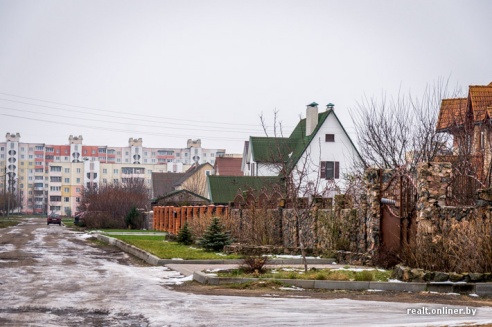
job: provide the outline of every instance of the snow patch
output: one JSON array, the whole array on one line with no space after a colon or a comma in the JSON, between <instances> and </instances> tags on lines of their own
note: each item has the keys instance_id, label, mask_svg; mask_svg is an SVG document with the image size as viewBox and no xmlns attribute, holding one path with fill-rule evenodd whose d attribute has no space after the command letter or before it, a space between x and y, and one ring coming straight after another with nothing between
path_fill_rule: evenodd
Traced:
<instances>
[{"instance_id":1,"label":"snow patch","mask_svg":"<svg viewBox=\"0 0 492 327\"><path fill-rule=\"evenodd\" d=\"M302 259L302 256L300 255L264 255L264 256L273 258L273 259L277 258L284 259ZM317 256L319 257L306 257L306 259L321 259L321 257Z\"/></svg>"},{"instance_id":2,"label":"snow patch","mask_svg":"<svg viewBox=\"0 0 492 327\"><path fill-rule=\"evenodd\" d=\"M341 267L343 268L332 269L332 270L347 271L359 272L366 271L377 271L377 269L371 268L345 268Z\"/></svg>"},{"instance_id":3,"label":"snow patch","mask_svg":"<svg viewBox=\"0 0 492 327\"><path fill-rule=\"evenodd\" d=\"M162 284L167 285L180 285L187 281L191 281L193 280L193 276L192 275L186 276L180 275L176 277L168 277L166 281Z\"/></svg>"},{"instance_id":4,"label":"snow patch","mask_svg":"<svg viewBox=\"0 0 492 327\"><path fill-rule=\"evenodd\" d=\"M11 244L2 244L4 245L0 245L0 252L7 252L14 251L16 247Z\"/></svg>"},{"instance_id":5,"label":"snow patch","mask_svg":"<svg viewBox=\"0 0 492 327\"><path fill-rule=\"evenodd\" d=\"M278 288L281 290L292 291L304 291L305 289L292 285L294 286L286 287L282 287Z\"/></svg>"},{"instance_id":6,"label":"snow patch","mask_svg":"<svg viewBox=\"0 0 492 327\"><path fill-rule=\"evenodd\" d=\"M88 239L94 237L91 233L86 233L80 234L82 233L77 233L76 236L77 238L84 239Z\"/></svg>"}]
</instances>

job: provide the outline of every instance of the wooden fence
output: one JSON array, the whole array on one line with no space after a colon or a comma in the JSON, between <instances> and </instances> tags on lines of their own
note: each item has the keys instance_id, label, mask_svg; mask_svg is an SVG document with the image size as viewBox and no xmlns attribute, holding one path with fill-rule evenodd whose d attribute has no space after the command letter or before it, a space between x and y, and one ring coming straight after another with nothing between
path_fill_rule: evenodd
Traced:
<instances>
[{"instance_id":1,"label":"wooden fence","mask_svg":"<svg viewBox=\"0 0 492 327\"><path fill-rule=\"evenodd\" d=\"M153 229L159 231L165 231L176 235L186 222L191 223L193 220L213 217L220 217L227 216L229 208L226 206L205 205L203 206L183 206L179 207L169 206L156 206L153 208L154 214L153 225Z\"/></svg>"}]
</instances>

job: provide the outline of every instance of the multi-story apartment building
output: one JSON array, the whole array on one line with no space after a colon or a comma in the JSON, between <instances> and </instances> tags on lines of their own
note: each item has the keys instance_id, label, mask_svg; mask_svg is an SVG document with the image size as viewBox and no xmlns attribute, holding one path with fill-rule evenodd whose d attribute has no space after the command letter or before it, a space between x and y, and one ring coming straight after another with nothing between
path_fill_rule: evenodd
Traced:
<instances>
[{"instance_id":1,"label":"multi-story apartment building","mask_svg":"<svg viewBox=\"0 0 492 327\"><path fill-rule=\"evenodd\" d=\"M0 142L0 178L1 192L14 194L19 204L18 210L25 213L33 213L40 214L52 211L64 215L70 215L76 212L84 188L97 186L103 184L122 183L131 178L140 178L151 188L152 178L152 172L184 172L193 164L209 163L213 165L216 157L225 156L225 149L202 149L200 140L188 140L186 148L153 148L143 147L142 139L129 138L128 147L96 146L83 145L83 136L69 136L69 145L49 145L41 143L20 143L20 134L7 133L5 142Z\"/></svg>"}]
</instances>

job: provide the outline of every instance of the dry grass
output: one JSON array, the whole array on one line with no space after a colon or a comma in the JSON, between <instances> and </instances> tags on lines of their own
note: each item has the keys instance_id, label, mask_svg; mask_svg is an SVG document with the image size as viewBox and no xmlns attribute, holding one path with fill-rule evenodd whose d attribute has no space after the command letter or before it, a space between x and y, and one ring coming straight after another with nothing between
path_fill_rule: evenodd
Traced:
<instances>
[{"instance_id":1,"label":"dry grass","mask_svg":"<svg viewBox=\"0 0 492 327\"><path fill-rule=\"evenodd\" d=\"M492 225L488 220L481 217L473 217L473 218L459 222L455 220L442 220L439 225L439 230L433 235L422 237L411 244L404 246L401 257L405 265L418 268L435 271L462 272L471 272L482 273L492 271Z\"/></svg>"},{"instance_id":2,"label":"dry grass","mask_svg":"<svg viewBox=\"0 0 492 327\"><path fill-rule=\"evenodd\" d=\"M318 280L348 281L352 280L359 281L386 281L391 277L392 271L388 270L383 271L381 270L365 270L361 271L343 270L321 269L313 269L306 272L302 269L282 268L284 269L268 269L263 273L259 274L258 272L251 272L240 269L219 272L219 277L234 277L257 278L289 279Z\"/></svg>"}]
</instances>

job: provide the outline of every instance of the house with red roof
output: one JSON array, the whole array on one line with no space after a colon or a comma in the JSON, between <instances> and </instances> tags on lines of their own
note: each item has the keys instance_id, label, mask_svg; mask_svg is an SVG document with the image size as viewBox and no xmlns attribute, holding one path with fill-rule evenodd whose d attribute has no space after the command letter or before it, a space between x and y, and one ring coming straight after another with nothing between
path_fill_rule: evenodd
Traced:
<instances>
[{"instance_id":1,"label":"house with red roof","mask_svg":"<svg viewBox=\"0 0 492 327\"><path fill-rule=\"evenodd\" d=\"M468 97L445 99L442 100L436 127L436 132L450 133L453 137L453 153L456 158L464 156L471 159L470 161L475 166L478 177L484 177L490 176L492 157L492 123L492 83L485 85L469 85Z\"/></svg>"},{"instance_id":2,"label":"house with red roof","mask_svg":"<svg viewBox=\"0 0 492 327\"><path fill-rule=\"evenodd\" d=\"M241 166L243 158L241 157L217 157L215 161L214 168L214 175L221 176L241 176L244 174L241 170Z\"/></svg>"}]
</instances>

